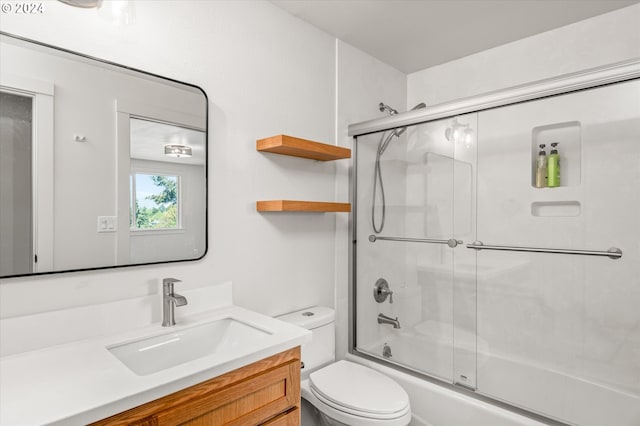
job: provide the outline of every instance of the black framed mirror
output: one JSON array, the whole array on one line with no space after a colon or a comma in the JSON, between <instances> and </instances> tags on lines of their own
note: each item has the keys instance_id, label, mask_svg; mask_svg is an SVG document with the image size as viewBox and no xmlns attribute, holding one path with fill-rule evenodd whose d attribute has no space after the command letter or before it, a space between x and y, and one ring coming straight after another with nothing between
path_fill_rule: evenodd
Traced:
<instances>
[{"instance_id":1,"label":"black framed mirror","mask_svg":"<svg viewBox=\"0 0 640 426\"><path fill-rule=\"evenodd\" d=\"M0 278L202 259L207 250L207 179L208 101L205 92L197 86L6 34L0 33L2 60L0 64Z\"/></svg>"}]
</instances>

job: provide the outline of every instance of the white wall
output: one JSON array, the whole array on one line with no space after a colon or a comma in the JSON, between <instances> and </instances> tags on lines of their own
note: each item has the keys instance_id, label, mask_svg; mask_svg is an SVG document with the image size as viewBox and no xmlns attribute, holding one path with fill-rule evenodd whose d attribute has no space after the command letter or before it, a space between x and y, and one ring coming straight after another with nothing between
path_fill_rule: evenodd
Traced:
<instances>
[{"instance_id":1,"label":"white wall","mask_svg":"<svg viewBox=\"0 0 640 426\"><path fill-rule=\"evenodd\" d=\"M408 75L408 106L423 101L432 105L572 72L583 70L640 56L640 3L605 14L491 49L437 66L422 70Z\"/></svg>"},{"instance_id":2,"label":"white wall","mask_svg":"<svg viewBox=\"0 0 640 426\"><path fill-rule=\"evenodd\" d=\"M340 145L352 146L352 138L348 136L348 125L355 123L387 115L379 111L378 104L383 102L403 112L402 105L406 104L406 75L345 43L337 41L337 73L338 77L337 104L337 140ZM336 248L335 252L336 272L335 278L336 292L336 352L338 357L342 357L348 352L348 311L349 259L351 239L347 217L339 217L336 227ZM337 198L347 199L349 191L349 173L348 164L341 163L338 168L336 183Z\"/></svg>"},{"instance_id":3,"label":"white wall","mask_svg":"<svg viewBox=\"0 0 640 426\"><path fill-rule=\"evenodd\" d=\"M127 298L157 292L158 278L174 276L185 281L177 287L196 287L207 283L233 280L236 304L267 314L277 314L319 303L334 306L334 269L335 214L260 214L255 211L255 200L277 198L333 200L335 196L335 165L255 152L255 139L284 133L329 143L335 143L335 39L266 2L180 1L136 2L137 23L121 29L97 16L96 11L73 8L54 1L45 3L46 12L41 15L2 15L1 30L201 86L210 99L209 178L209 251L204 260L197 262L3 280L0 284L0 316L8 317Z\"/></svg>"}]
</instances>

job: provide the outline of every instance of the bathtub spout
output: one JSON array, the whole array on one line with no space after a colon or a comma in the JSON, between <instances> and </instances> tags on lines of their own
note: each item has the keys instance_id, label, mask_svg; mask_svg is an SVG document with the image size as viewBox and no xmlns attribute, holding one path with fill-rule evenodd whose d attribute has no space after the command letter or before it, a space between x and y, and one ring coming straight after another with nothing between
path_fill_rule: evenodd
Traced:
<instances>
[{"instance_id":1,"label":"bathtub spout","mask_svg":"<svg viewBox=\"0 0 640 426\"><path fill-rule=\"evenodd\" d=\"M394 319L387 316L383 314L379 314L377 318L378 323L381 324L388 324L393 325L393 329L397 329L401 328L400 325L399 321L397 317Z\"/></svg>"}]
</instances>

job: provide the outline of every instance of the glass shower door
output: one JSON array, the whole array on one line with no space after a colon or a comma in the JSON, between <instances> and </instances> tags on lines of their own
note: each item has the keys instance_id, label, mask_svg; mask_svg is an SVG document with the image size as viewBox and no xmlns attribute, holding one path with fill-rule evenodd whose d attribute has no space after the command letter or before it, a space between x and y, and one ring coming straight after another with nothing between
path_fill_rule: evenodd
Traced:
<instances>
[{"instance_id":1,"label":"glass shower door","mask_svg":"<svg viewBox=\"0 0 640 426\"><path fill-rule=\"evenodd\" d=\"M460 245L474 234L475 141L476 115L471 114L451 120L441 120L358 137L356 143L355 167L356 185L356 213L354 246L356 322L355 345L358 351L449 382L458 382L470 387L475 387L475 255ZM463 268L463 273L453 273L456 266Z\"/></svg>"},{"instance_id":2,"label":"glass shower door","mask_svg":"<svg viewBox=\"0 0 640 426\"><path fill-rule=\"evenodd\" d=\"M482 131L478 155L478 237L485 245L603 251L603 256L493 250L478 250L478 392L568 423L589 426L611 425L628 426L640 424L640 263L640 143L640 82L632 81L478 113ZM542 143L548 155L551 142L559 142L561 173L560 187L535 188L535 159ZM621 248L623 255L618 259L608 258L607 251L610 247Z\"/></svg>"}]
</instances>

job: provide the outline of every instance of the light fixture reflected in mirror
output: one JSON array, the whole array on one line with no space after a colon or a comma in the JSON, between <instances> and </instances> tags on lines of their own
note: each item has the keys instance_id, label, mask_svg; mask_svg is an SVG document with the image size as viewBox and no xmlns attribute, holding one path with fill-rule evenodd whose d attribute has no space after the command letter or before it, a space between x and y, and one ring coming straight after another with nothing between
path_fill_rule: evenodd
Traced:
<instances>
[{"instance_id":1,"label":"light fixture reflected in mirror","mask_svg":"<svg viewBox=\"0 0 640 426\"><path fill-rule=\"evenodd\" d=\"M192 157L192 148L188 146L175 144L164 145L164 153L165 155L178 158L183 157Z\"/></svg>"}]
</instances>

